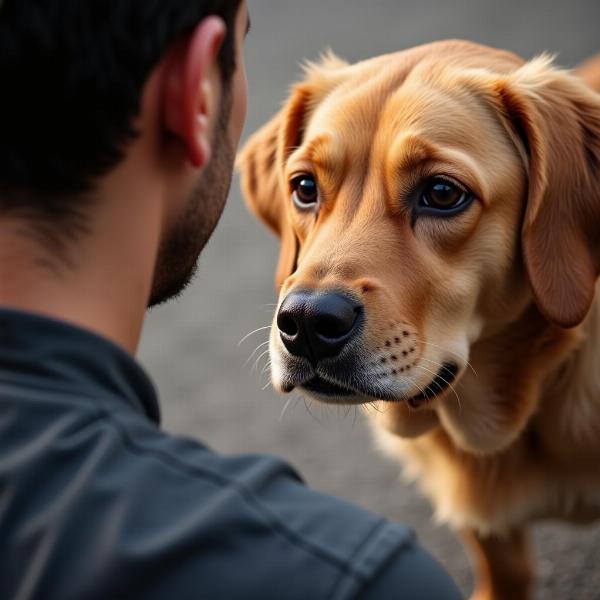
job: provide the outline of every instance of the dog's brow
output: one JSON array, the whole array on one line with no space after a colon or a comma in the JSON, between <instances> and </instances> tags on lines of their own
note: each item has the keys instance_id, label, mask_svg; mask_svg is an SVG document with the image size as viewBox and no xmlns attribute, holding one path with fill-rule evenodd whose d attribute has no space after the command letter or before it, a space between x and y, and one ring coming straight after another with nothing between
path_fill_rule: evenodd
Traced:
<instances>
[{"instance_id":1,"label":"dog's brow","mask_svg":"<svg viewBox=\"0 0 600 600\"><path fill-rule=\"evenodd\" d=\"M324 133L314 138L307 144L305 152L308 159L317 166L327 170L333 170L338 162L341 160L339 149L336 144L334 138L330 134Z\"/></svg>"},{"instance_id":2,"label":"dog's brow","mask_svg":"<svg viewBox=\"0 0 600 600\"><path fill-rule=\"evenodd\" d=\"M413 134L408 134L397 140L392 149L392 161L399 170L406 171L414 169L425 162L431 161L436 158L436 151L430 144Z\"/></svg>"}]
</instances>

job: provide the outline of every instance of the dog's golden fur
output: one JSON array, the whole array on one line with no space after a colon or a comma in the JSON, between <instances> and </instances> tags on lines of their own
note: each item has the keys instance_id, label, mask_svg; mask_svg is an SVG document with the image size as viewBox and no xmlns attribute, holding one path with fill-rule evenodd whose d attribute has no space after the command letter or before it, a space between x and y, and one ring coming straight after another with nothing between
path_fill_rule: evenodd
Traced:
<instances>
[{"instance_id":1,"label":"dog's golden fur","mask_svg":"<svg viewBox=\"0 0 600 600\"><path fill-rule=\"evenodd\" d=\"M281 113L250 139L239 159L244 193L252 210L283 240L276 279L282 301L292 289L346 289L361 298L367 317L361 344L362 381L371 377L397 401L378 401L367 393L352 402L378 402L378 411L370 413L379 445L388 453L402 460L432 501L438 517L462 532L474 551L479 598L528 598L531 576L524 526L539 519L554 518L583 522L600 517L600 306L594 295L600 267L600 85L600 59L586 63L578 73L558 70L546 56L526 63L510 53L465 42L440 42L350 65L331 55L307 67L306 80L295 86ZM408 199L418 182L438 174L452 177L474 193L476 200L464 211L451 217L411 216ZM455 360L460 370L454 386L415 410L404 401L429 384L441 364ZM316 176L322 196L317 214L297 211L291 201L291 179L306 172ZM288 358L274 327L271 338L274 386L287 392ZM350 373L347 380L334 382L353 387ZM397 367L382 374L383 363Z\"/></svg>"}]
</instances>

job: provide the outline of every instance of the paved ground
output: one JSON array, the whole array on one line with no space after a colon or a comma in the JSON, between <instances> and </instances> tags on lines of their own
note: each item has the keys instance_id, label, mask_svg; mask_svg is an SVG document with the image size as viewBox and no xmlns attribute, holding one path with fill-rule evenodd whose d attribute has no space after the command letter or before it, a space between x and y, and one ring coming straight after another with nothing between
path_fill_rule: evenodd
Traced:
<instances>
[{"instance_id":1,"label":"paved ground","mask_svg":"<svg viewBox=\"0 0 600 600\"><path fill-rule=\"evenodd\" d=\"M154 376L162 393L165 428L200 438L222 452L267 452L283 455L299 468L309 483L414 526L424 542L446 566L467 594L472 584L465 555L452 533L432 523L428 505L412 487L399 483L399 469L374 452L362 415L313 406L310 414L301 401L281 416L284 401L268 389L262 389L268 380L259 374L267 357L260 358L256 373L243 364L255 348L267 339L266 331L258 332L238 348L238 341L247 333L270 322L274 299L272 279L277 250L276 241L245 212L235 181L227 211L216 236L205 253L198 279L182 300L150 315L141 351L142 360ZM411 2L389 0L250 0L253 28L247 47L248 74L251 82L248 132L253 131L278 109L289 84L298 76L300 60L315 57L328 46L350 61L442 38L460 37L507 48L529 57L544 50L558 52L559 63L569 66L600 49L600 2L596 0L544 1L514 0L422 0ZM581 530L549 525L535 529L535 543L540 575L539 598L585 600L600 598L600 528Z\"/></svg>"}]
</instances>

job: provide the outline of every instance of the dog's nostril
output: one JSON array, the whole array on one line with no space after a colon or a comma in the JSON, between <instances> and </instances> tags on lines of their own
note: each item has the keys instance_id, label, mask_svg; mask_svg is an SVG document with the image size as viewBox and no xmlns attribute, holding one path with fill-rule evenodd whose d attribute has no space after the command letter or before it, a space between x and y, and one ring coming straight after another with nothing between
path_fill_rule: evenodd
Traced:
<instances>
[{"instance_id":1,"label":"dog's nostril","mask_svg":"<svg viewBox=\"0 0 600 600\"><path fill-rule=\"evenodd\" d=\"M297 323L290 315L280 314L277 320L277 324L280 331L285 334L291 336L295 336L299 333L299 329Z\"/></svg>"},{"instance_id":2,"label":"dog's nostril","mask_svg":"<svg viewBox=\"0 0 600 600\"><path fill-rule=\"evenodd\" d=\"M315 329L315 333L325 339L334 340L338 340L348 335L353 330L358 319L362 312L362 307L352 307L349 303L345 306L338 304L337 311L333 314L322 315L316 318Z\"/></svg>"},{"instance_id":3,"label":"dog's nostril","mask_svg":"<svg viewBox=\"0 0 600 600\"><path fill-rule=\"evenodd\" d=\"M340 328L338 323L334 320L328 317L323 317L315 319L314 327L317 334L323 337L328 338L335 338L340 336Z\"/></svg>"},{"instance_id":4,"label":"dog's nostril","mask_svg":"<svg viewBox=\"0 0 600 600\"><path fill-rule=\"evenodd\" d=\"M326 339L337 339L347 335L352 328L355 319L343 318L339 318L328 316L315 318L315 333Z\"/></svg>"},{"instance_id":5,"label":"dog's nostril","mask_svg":"<svg viewBox=\"0 0 600 600\"><path fill-rule=\"evenodd\" d=\"M352 332L358 317L361 311L361 307L357 307L351 299L339 294L330 294L316 298L309 308L309 313L307 318L310 325L310 329L319 337L323 340L337 341L347 336Z\"/></svg>"}]
</instances>

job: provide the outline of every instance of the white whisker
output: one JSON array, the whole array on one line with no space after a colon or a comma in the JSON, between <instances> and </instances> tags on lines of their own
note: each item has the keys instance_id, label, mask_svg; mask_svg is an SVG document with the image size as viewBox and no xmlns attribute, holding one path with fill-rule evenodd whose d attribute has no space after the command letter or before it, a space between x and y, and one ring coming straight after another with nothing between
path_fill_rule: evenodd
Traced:
<instances>
[{"instance_id":1,"label":"white whisker","mask_svg":"<svg viewBox=\"0 0 600 600\"><path fill-rule=\"evenodd\" d=\"M260 377L262 377L269 369L270 371L271 363L272 365L271 360L268 360L264 367L263 368L260 374Z\"/></svg>"},{"instance_id":2,"label":"white whisker","mask_svg":"<svg viewBox=\"0 0 600 600\"><path fill-rule=\"evenodd\" d=\"M457 392L450 382L449 382L445 379L432 371L421 365L416 365L417 367L426 371L434 376L434 379L439 377L439 379L446 383L453 392L457 399L460 410L462 410L461 402L459 396Z\"/></svg>"},{"instance_id":3,"label":"white whisker","mask_svg":"<svg viewBox=\"0 0 600 600\"><path fill-rule=\"evenodd\" d=\"M368 404L375 410L376 413L383 414L385 413L379 408L378 407L375 401L373 401Z\"/></svg>"},{"instance_id":4,"label":"white whisker","mask_svg":"<svg viewBox=\"0 0 600 600\"><path fill-rule=\"evenodd\" d=\"M292 395L286 402L281 412L279 419L280 423L282 421L287 411L287 410L294 399Z\"/></svg>"},{"instance_id":5,"label":"white whisker","mask_svg":"<svg viewBox=\"0 0 600 600\"><path fill-rule=\"evenodd\" d=\"M248 364L254 357L259 350L264 346L269 344L269 339L261 344L259 344L245 362L243 366L245 368Z\"/></svg>"},{"instance_id":6,"label":"white whisker","mask_svg":"<svg viewBox=\"0 0 600 600\"><path fill-rule=\"evenodd\" d=\"M265 356L269 354L269 349L267 349L261 354L259 356L256 360L251 371L251 373L253 373L257 371L260 360Z\"/></svg>"},{"instance_id":7,"label":"white whisker","mask_svg":"<svg viewBox=\"0 0 600 600\"><path fill-rule=\"evenodd\" d=\"M444 364L437 361L432 360L424 357L422 357L418 360L421 361L425 361L432 364L441 367L439 368L444 368L445 365Z\"/></svg>"},{"instance_id":8,"label":"white whisker","mask_svg":"<svg viewBox=\"0 0 600 600\"><path fill-rule=\"evenodd\" d=\"M242 338L238 343L238 347L251 336L261 331L265 330L270 329L271 325L268 325L264 327L261 327L251 332Z\"/></svg>"},{"instance_id":9,"label":"white whisker","mask_svg":"<svg viewBox=\"0 0 600 600\"><path fill-rule=\"evenodd\" d=\"M466 365L470 368L475 376L479 376L476 371L470 362L465 359L462 355L456 352L435 344L417 338L414 339L418 343L434 347L448 353L452 354L457 357L464 361L465 361Z\"/></svg>"},{"instance_id":10,"label":"white whisker","mask_svg":"<svg viewBox=\"0 0 600 600\"><path fill-rule=\"evenodd\" d=\"M311 411L310 407L305 398L304 403L305 407L308 412L313 419L321 425L323 425L322 421L316 417L312 411ZM312 404L312 401L309 402Z\"/></svg>"},{"instance_id":11,"label":"white whisker","mask_svg":"<svg viewBox=\"0 0 600 600\"><path fill-rule=\"evenodd\" d=\"M406 379L413 385L418 389L423 396L426 396L425 391L425 390L418 385L413 378L409 377L410 376L405 376ZM413 409L412 408L409 403L408 405L409 409Z\"/></svg>"}]
</instances>

